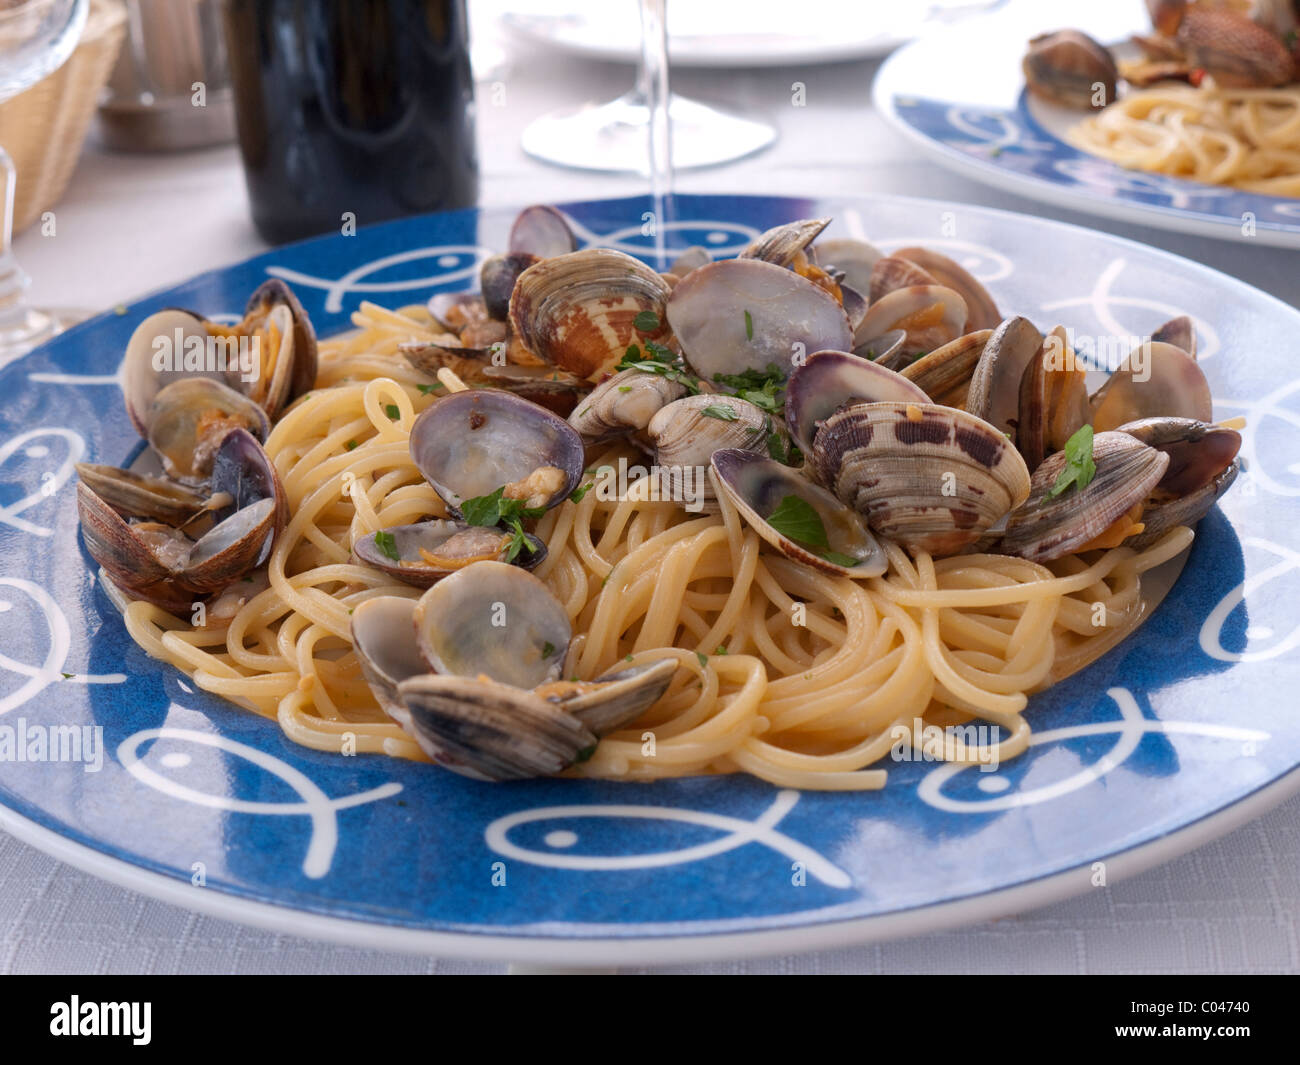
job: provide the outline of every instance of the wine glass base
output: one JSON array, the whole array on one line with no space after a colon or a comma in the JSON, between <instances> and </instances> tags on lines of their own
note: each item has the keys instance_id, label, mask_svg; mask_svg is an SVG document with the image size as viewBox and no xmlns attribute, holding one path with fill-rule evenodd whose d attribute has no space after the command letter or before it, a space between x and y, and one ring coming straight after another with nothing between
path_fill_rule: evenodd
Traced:
<instances>
[{"instance_id":1,"label":"wine glass base","mask_svg":"<svg viewBox=\"0 0 1300 1065\"><path fill-rule=\"evenodd\" d=\"M90 312L78 309L62 309L40 310L22 305L6 314L0 312L0 367L8 364L67 329L90 316Z\"/></svg>"},{"instance_id":2,"label":"wine glass base","mask_svg":"<svg viewBox=\"0 0 1300 1065\"><path fill-rule=\"evenodd\" d=\"M647 138L650 111L640 96L631 92L609 103L545 115L532 122L522 133L522 147L532 157L551 164L585 170L647 174L649 170ZM672 164L674 170L693 169L720 165L751 155L771 145L776 140L776 129L765 123L725 112L675 94L670 97Z\"/></svg>"}]
</instances>

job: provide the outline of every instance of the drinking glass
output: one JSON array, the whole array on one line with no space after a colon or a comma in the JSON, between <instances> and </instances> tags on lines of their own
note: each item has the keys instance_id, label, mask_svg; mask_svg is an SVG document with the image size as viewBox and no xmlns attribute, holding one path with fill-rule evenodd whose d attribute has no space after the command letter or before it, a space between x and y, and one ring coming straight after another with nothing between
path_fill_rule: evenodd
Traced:
<instances>
[{"instance_id":1,"label":"drinking glass","mask_svg":"<svg viewBox=\"0 0 1300 1065\"><path fill-rule=\"evenodd\" d=\"M56 70L75 49L86 20L90 0L0 0L0 103L20 93ZM0 144L0 165L4 178L3 218L0 233L0 365L11 360L53 336L62 327L57 316L28 306L25 292L31 280L14 258L11 245L16 176L13 161Z\"/></svg>"}]
</instances>

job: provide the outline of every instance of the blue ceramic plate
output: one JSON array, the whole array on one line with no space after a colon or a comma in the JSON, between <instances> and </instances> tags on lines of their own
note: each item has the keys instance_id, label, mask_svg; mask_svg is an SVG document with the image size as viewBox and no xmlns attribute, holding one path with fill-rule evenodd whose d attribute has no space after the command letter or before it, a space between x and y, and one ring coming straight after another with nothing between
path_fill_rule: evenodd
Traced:
<instances>
[{"instance_id":1,"label":"blue ceramic plate","mask_svg":"<svg viewBox=\"0 0 1300 1065\"><path fill-rule=\"evenodd\" d=\"M97 585L79 538L71 464L79 459L121 463L139 444L123 410L115 373L129 334L144 315L173 304L212 313L238 311L255 285L273 275L292 283L323 335L343 329L362 298L396 305L472 284L478 262L503 245L513 211L471 211L414 219L291 246L197 278L85 323L0 373L0 826L96 874L199 910L299 933L391 948L572 963L658 961L839 945L854 938L909 933L1048 901L1173 855L1264 809L1300 786L1300 728L1289 693L1300 688L1295 598L1300 557L1300 374L1283 339L1300 336L1300 314L1233 279L1147 247L1035 218L925 201L682 197L665 236L732 255L766 226L801 216L834 215L833 235L869 235L884 248L924 242L964 261L1006 309L1093 335L1141 336L1175 313L1195 315L1219 416L1246 415L1244 476L1202 525L1181 578L1152 619L1128 642L1031 704L1033 748L992 773L921 762L891 764L889 787L874 794L795 793L736 775L636 785L554 780L492 786L383 756L340 757L293 746L272 723L193 688L183 675L144 656ZM566 205L583 238L649 256L642 198ZM74 761L73 736L90 741Z\"/></svg>"},{"instance_id":2,"label":"blue ceramic plate","mask_svg":"<svg viewBox=\"0 0 1300 1065\"><path fill-rule=\"evenodd\" d=\"M1300 201L1127 169L1066 144L1063 134L1083 117L1082 113L1044 104L1025 93L1021 62L1029 38L1036 33L1075 25L1106 45L1125 41L1134 32L1149 32L1141 4L1087 6L1063 11L1056 5L1021 2L963 24L960 29L926 36L893 54L878 73L873 90L876 106L894 125L942 163L971 178L1057 206L1176 231L1285 247L1300 247Z\"/></svg>"}]
</instances>

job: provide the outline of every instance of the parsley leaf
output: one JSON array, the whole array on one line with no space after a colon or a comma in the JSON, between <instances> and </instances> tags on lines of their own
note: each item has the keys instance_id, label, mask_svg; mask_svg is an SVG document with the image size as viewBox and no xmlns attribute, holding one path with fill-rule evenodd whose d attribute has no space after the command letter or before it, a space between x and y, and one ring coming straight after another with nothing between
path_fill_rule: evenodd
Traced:
<instances>
[{"instance_id":1,"label":"parsley leaf","mask_svg":"<svg viewBox=\"0 0 1300 1065\"><path fill-rule=\"evenodd\" d=\"M526 508L524 500L503 498L504 485L489 495L462 500L460 506L463 519L467 524L488 527L523 518L539 518L546 512L546 507Z\"/></svg>"},{"instance_id":2,"label":"parsley leaf","mask_svg":"<svg viewBox=\"0 0 1300 1065\"><path fill-rule=\"evenodd\" d=\"M846 568L852 568L861 564L861 559L830 549L825 526L821 517L813 506L799 496L789 495L784 497L778 505L767 518L767 522L781 534L833 564Z\"/></svg>"},{"instance_id":3,"label":"parsley leaf","mask_svg":"<svg viewBox=\"0 0 1300 1065\"><path fill-rule=\"evenodd\" d=\"M568 498L572 502L577 503L581 501L594 485L594 481L590 481L574 489Z\"/></svg>"},{"instance_id":4,"label":"parsley leaf","mask_svg":"<svg viewBox=\"0 0 1300 1065\"><path fill-rule=\"evenodd\" d=\"M703 415L714 419L732 422L739 420L739 416L734 408L728 405L722 404L713 404L704 408L702 412Z\"/></svg>"},{"instance_id":5,"label":"parsley leaf","mask_svg":"<svg viewBox=\"0 0 1300 1065\"><path fill-rule=\"evenodd\" d=\"M395 538L391 532L381 531L374 534L374 541L377 548L382 554L391 560L396 562L400 561L401 557L395 543Z\"/></svg>"},{"instance_id":6,"label":"parsley leaf","mask_svg":"<svg viewBox=\"0 0 1300 1065\"><path fill-rule=\"evenodd\" d=\"M433 391L444 387L440 381L429 384L417 384L416 387L419 392L426 395Z\"/></svg>"},{"instance_id":7,"label":"parsley leaf","mask_svg":"<svg viewBox=\"0 0 1300 1065\"><path fill-rule=\"evenodd\" d=\"M1069 438L1064 449L1065 465L1053 486L1047 493L1047 498L1052 498L1065 492L1071 485L1075 485L1080 492L1091 482L1096 473L1096 465L1093 456L1094 431L1091 425L1084 425Z\"/></svg>"},{"instance_id":8,"label":"parsley leaf","mask_svg":"<svg viewBox=\"0 0 1300 1065\"><path fill-rule=\"evenodd\" d=\"M769 414L781 414L784 403L785 373L775 364L771 362L765 372L751 369L739 374L715 374L713 380L736 390L737 396Z\"/></svg>"},{"instance_id":9,"label":"parsley leaf","mask_svg":"<svg viewBox=\"0 0 1300 1065\"><path fill-rule=\"evenodd\" d=\"M543 646L542 651L542 658L550 658L554 653L555 649L554 645L549 641L546 641Z\"/></svg>"},{"instance_id":10,"label":"parsley leaf","mask_svg":"<svg viewBox=\"0 0 1300 1065\"><path fill-rule=\"evenodd\" d=\"M583 763L590 759L594 754L598 746L594 744L578 752L575 761L577 763Z\"/></svg>"},{"instance_id":11,"label":"parsley leaf","mask_svg":"<svg viewBox=\"0 0 1300 1065\"><path fill-rule=\"evenodd\" d=\"M389 404L384 407L386 415L392 420L395 421L400 418L400 408L395 404Z\"/></svg>"},{"instance_id":12,"label":"parsley leaf","mask_svg":"<svg viewBox=\"0 0 1300 1065\"><path fill-rule=\"evenodd\" d=\"M615 368L616 372L632 369L647 373L653 373L684 386L689 394L699 394L699 380L687 372L674 353L670 349L647 341L644 359L640 349L634 344L629 346L623 358Z\"/></svg>"},{"instance_id":13,"label":"parsley leaf","mask_svg":"<svg viewBox=\"0 0 1300 1065\"><path fill-rule=\"evenodd\" d=\"M652 311L640 311L635 317L633 321L633 325L636 330L641 333L652 333L658 330L660 326L660 321L657 315Z\"/></svg>"},{"instance_id":14,"label":"parsley leaf","mask_svg":"<svg viewBox=\"0 0 1300 1065\"><path fill-rule=\"evenodd\" d=\"M707 667L708 661L708 656L702 652L697 651L696 654L702 668Z\"/></svg>"},{"instance_id":15,"label":"parsley leaf","mask_svg":"<svg viewBox=\"0 0 1300 1065\"><path fill-rule=\"evenodd\" d=\"M746 339L752 341L753 337L753 322L751 314L748 310L744 310L744 315L746 334Z\"/></svg>"},{"instance_id":16,"label":"parsley leaf","mask_svg":"<svg viewBox=\"0 0 1300 1065\"><path fill-rule=\"evenodd\" d=\"M359 446L357 441L354 439L350 439L345 443L345 447L347 451L353 450Z\"/></svg>"}]
</instances>

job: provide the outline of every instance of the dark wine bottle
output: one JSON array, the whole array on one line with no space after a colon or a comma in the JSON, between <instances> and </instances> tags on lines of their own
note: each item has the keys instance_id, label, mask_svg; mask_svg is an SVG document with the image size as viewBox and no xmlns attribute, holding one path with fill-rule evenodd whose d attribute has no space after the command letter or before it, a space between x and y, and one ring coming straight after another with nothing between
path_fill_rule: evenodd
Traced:
<instances>
[{"instance_id":1,"label":"dark wine bottle","mask_svg":"<svg viewBox=\"0 0 1300 1065\"><path fill-rule=\"evenodd\" d=\"M277 243L406 215L473 205L478 192L474 126L474 104L464 0L225 0L223 15L240 144L254 224L265 239Z\"/></svg>"}]
</instances>

